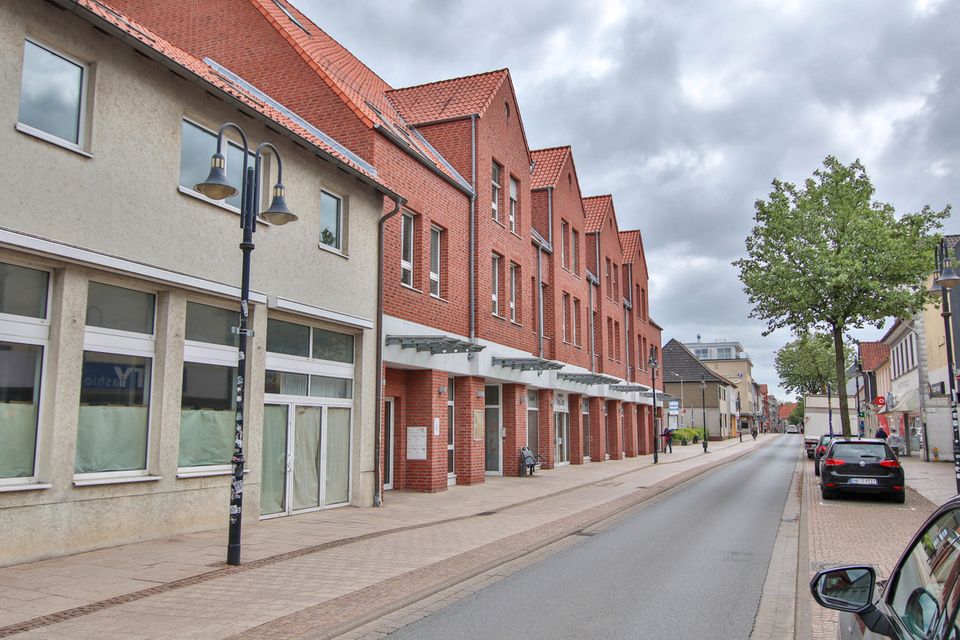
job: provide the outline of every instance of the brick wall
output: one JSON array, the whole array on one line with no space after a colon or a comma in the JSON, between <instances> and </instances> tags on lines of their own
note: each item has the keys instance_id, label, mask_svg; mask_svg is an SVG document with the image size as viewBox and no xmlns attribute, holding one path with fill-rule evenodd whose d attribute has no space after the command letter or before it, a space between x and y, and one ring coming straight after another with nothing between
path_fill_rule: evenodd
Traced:
<instances>
[{"instance_id":1,"label":"brick wall","mask_svg":"<svg viewBox=\"0 0 960 640\"><path fill-rule=\"evenodd\" d=\"M539 454L543 456L546 462L542 466L545 470L554 468L556 460L556 450L553 403L555 393L551 390L539 390L538 394L539 410Z\"/></svg>"},{"instance_id":2,"label":"brick wall","mask_svg":"<svg viewBox=\"0 0 960 640\"><path fill-rule=\"evenodd\" d=\"M457 476L457 484L468 485L484 483L485 478L485 446L483 435L475 439L473 435L474 414L478 411L482 421L484 414L484 379L476 377L457 377L455 381L455 395L454 404L456 429L455 430L455 469Z\"/></svg>"}]
</instances>

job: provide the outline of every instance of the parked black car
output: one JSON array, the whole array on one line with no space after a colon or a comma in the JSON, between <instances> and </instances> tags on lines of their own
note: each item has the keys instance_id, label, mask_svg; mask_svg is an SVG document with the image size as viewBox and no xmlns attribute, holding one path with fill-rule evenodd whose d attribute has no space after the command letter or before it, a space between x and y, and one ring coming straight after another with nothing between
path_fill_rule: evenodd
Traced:
<instances>
[{"instance_id":1,"label":"parked black car","mask_svg":"<svg viewBox=\"0 0 960 640\"><path fill-rule=\"evenodd\" d=\"M838 438L833 440L827 448L820 465L822 498L827 499L834 497L838 492L881 493L889 494L893 501L903 503L905 499L904 471L897 457L890 447L882 439L858 439Z\"/></svg>"},{"instance_id":2,"label":"parked black car","mask_svg":"<svg viewBox=\"0 0 960 640\"><path fill-rule=\"evenodd\" d=\"M839 434L822 434L814 448L814 471L816 476L819 476L821 471L821 461L826 450L832 440L838 438L843 437Z\"/></svg>"},{"instance_id":3,"label":"parked black car","mask_svg":"<svg viewBox=\"0 0 960 640\"><path fill-rule=\"evenodd\" d=\"M841 612L838 621L838 640L870 640L884 638L899 640L960 640L957 615L960 592L960 496L947 502L932 515L915 535L885 583L877 583L876 568L866 565L841 567L817 572L810 584L814 599L821 605Z\"/></svg>"}]
</instances>

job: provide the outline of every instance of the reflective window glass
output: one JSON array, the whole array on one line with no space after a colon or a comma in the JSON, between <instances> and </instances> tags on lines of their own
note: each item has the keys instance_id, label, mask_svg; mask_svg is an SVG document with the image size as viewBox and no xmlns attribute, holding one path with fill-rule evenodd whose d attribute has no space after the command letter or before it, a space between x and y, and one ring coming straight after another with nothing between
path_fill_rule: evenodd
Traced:
<instances>
[{"instance_id":1,"label":"reflective window glass","mask_svg":"<svg viewBox=\"0 0 960 640\"><path fill-rule=\"evenodd\" d=\"M342 209L341 199L326 192L321 192L320 215L320 242L333 248L341 250L341 231Z\"/></svg>"},{"instance_id":2,"label":"reflective window glass","mask_svg":"<svg viewBox=\"0 0 960 640\"><path fill-rule=\"evenodd\" d=\"M234 388L237 368L217 365L185 362L183 369L180 436L178 466L183 467L227 464L231 461L234 448L236 408Z\"/></svg>"},{"instance_id":3,"label":"reflective window glass","mask_svg":"<svg viewBox=\"0 0 960 640\"><path fill-rule=\"evenodd\" d=\"M306 357L310 356L310 327L289 322L269 318L267 336L267 351L275 353Z\"/></svg>"},{"instance_id":4,"label":"reflective window glass","mask_svg":"<svg viewBox=\"0 0 960 640\"><path fill-rule=\"evenodd\" d=\"M354 363L354 339L352 335L322 329L313 328L313 358L348 363Z\"/></svg>"},{"instance_id":5,"label":"reflective window glass","mask_svg":"<svg viewBox=\"0 0 960 640\"><path fill-rule=\"evenodd\" d=\"M193 302L187 302L185 339L195 341L230 346L238 346L238 336L231 330L239 324L239 312Z\"/></svg>"},{"instance_id":6,"label":"reflective window glass","mask_svg":"<svg viewBox=\"0 0 960 640\"><path fill-rule=\"evenodd\" d=\"M0 313L24 316L42 319L46 318L49 277L47 272L4 263L0 263Z\"/></svg>"},{"instance_id":7,"label":"reflective window glass","mask_svg":"<svg viewBox=\"0 0 960 640\"><path fill-rule=\"evenodd\" d=\"M340 398L345 399L352 398L352 380L324 376L310 375L310 395L314 397Z\"/></svg>"},{"instance_id":8,"label":"reflective window glass","mask_svg":"<svg viewBox=\"0 0 960 640\"><path fill-rule=\"evenodd\" d=\"M153 294L90 281L88 291L86 325L145 334L153 334L155 298Z\"/></svg>"},{"instance_id":9,"label":"reflective window glass","mask_svg":"<svg viewBox=\"0 0 960 640\"><path fill-rule=\"evenodd\" d=\"M290 395L309 396L309 376L304 374L267 370L265 373L265 393Z\"/></svg>"},{"instance_id":10,"label":"reflective window glass","mask_svg":"<svg viewBox=\"0 0 960 640\"><path fill-rule=\"evenodd\" d=\"M43 348L38 345L0 342L0 478L30 477L34 475L40 383Z\"/></svg>"},{"instance_id":11,"label":"reflective window glass","mask_svg":"<svg viewBox=\"0 0 960 640\"><path fill-rule=\"evenodd\" d=\"M75 144L80 145L81 122L85 67L30 41L25 41L19 111L19 122Z\"/></svg>"},{"instance_id":12,"label":"reflective window glass","mask_svg":"<svg viewBox=\"0 0 960 640\"><path fill-rule=\"evenodd\" d=\"M182 123L180 175L180 186L193 191L196 185L203 182L209 176L211 156L217 151L216 134L185 120ZM225 169L229 183L237 189L239 193L225 199L225 203L239 209L241 204L241 194L243 179L243 150L236 144L228 142L225 157L226 164ZM249 154L251 168L254 154Z\"/></svg>"}]
</instances>

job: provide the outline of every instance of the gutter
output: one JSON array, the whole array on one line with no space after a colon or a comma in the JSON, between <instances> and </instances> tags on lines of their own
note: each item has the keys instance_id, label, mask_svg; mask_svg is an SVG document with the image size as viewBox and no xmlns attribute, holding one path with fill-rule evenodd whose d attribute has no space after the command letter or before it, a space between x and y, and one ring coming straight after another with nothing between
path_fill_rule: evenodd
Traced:
<instances>
[{"instance_id":1,"label":"gutter","mask_svg":"<svg viewBox=\"0 0 960 640\"><path fill-rule=\"evenodd\" d=\"M384 376L383 369L383 356L384 334L383 329L384 307L383 282L384 264L384 231L386 221L398 213L406 200L398 196L393 199L395 205L393 209L380 217L378 225L378 259L377 280L378 288L377 311L377 332L376 355L377 370L376 379L376 399L374 433L374 497L373 502L375 507L382 507L381 472L381 438Z\"/></svg>"},{"instance_id":2,"label":"gutter","mask_svg":"<svg viewBox=\"0 0 960 640\"><path fill-rule=\"evenodd\" d=\"M426 158L410 149L406 142L399 137L388 128L378 123L374 123L374 129L382 134L404 152L461 192L470 196L474 195L472 189L446 174Z\"/></svg>"},{"instance_id":3,"label":"gutter","mask_svg":"<svg viewBox=\"0 0 960 640\"><path fill-rule=\"evenodd\" d=\"M552 186L547 187L548 203L548 224L547 228L548 232L548 241L552 246L553 242L553 197L554 187Z\"/></svg>"}]
</instances>

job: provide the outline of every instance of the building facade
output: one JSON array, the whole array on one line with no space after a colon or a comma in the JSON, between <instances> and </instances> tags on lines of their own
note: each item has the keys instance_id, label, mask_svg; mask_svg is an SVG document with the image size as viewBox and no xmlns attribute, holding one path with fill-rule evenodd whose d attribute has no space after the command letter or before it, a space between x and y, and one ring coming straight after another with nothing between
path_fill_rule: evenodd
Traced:
<instances>
[{"instance_id":1,"label":"building facade","mask_svg":"<svg viewBox=\"0 0 960 640\"><path fill-rule=\"evenodd\" d=\"M731 398L735 396L736 388L729 380L717 374L696 357L693 352L675 339L671 339L663 348L663 360L664 386L666 393L679 399L682 406L685 410L683 425L696 429L703 429L705 423L709 439L716 440L725 439L735 434L736 417L731 411Z\"/></svg>"},{"instance_id":2,"label":"building facade","mask_svg":"<svg viewBox=\"0 0 960 640\"><path fill-rule=\"evenodd\" d=\"M709 368L735 385L738 405L739 426L740 430L749 430L760 426L761 404L757 386L752 375L752 362L740 343L732 341L701 342L698 336L698 342L683 344Z\"/></svg>"}]
</instances>

